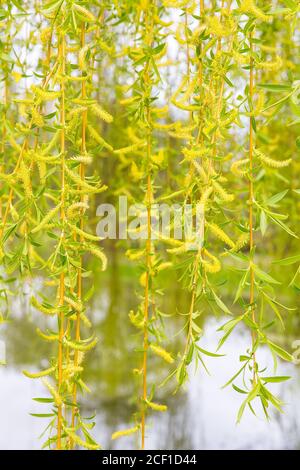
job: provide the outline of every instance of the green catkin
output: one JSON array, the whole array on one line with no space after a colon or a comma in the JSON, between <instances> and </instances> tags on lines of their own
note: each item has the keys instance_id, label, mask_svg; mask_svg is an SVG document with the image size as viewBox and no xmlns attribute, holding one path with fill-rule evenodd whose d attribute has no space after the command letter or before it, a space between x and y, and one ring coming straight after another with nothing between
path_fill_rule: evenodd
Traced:
<instances>
[{"instance_id":1,"label":"green catkin","mask_svg":"<svg viewBox=\"0 0 300 470\"><path fill-rule=\"evenodd\" d=\"M280 160L275 160L267 156L259 150L257 149L254 150L254 155L264 164L272 168L282 168L286 167L290 165L292 161L292 159Z\"/></svg>"},{"instance_id":2,"label":"green catkin","mask_svg":"<svg viewBox=\"0 0 300 470\"><path fill-rule=\"evenodd\" d=\"M114 154L118 154L116 155L123 154L128 154L136 152L139 149L145 146L146 144L146 142L140 142L129 146L117 149L114 150Z\"/></svg>"},{"instance_id":3,"label":"green catkin","mask_svg":"<svg viewBox=\"0 0 300 470\"><path fill-rule=\"evenodd\" d=\"M83 16L85 21L90 22L95 22L96 20L96 18L91 12L81 5L74 3L73 6L78 13Z\"/></svg>"},{"instance_id":4,"label":"green catkin","mask_svg":"<svg viewBox=\"0 0 300 470\"><path fill-rule=\"evenodd\" d=\"M81 179L79 175L70 169L69 169L67 165L65 166L65 170L70 179L84 190L86 190L92 192L97 192L100 190L101 192L101 189L98 182L97 185L93 186L88 183L83 179Z\"/></svg>"},{"instance_id":5,"label":"green catkin","mask_svg":"<svg viewBox=\"0 0 300 470\"><path fill-rule=\"evenodd\" d=\"M31 304L38 310L47 315L53 316L54 315L57 313L57 308L52 307L48 307L40 303L35 297L31 297Z\"/></svg>"},{"instance_id":6,"label":"green catkin","mask_svg":"<svg viewBox=\"0 0 300 470\"><path fill-rule=\"evenodd\" d=\"M49 143L42 151L42 155L49 155L53 149L56 145L60 135L60 132L56 132L53 136Z\"/></svg>"},{"instance_id":7,"label":"green catkin","mask_svg":"<svg viewBox=\"0 0 300 470\"><path fill-rule=\"evenodd\" d=\"M36 333L43 339L48 342L54 342L58 340L59 339L59 335L57 334L46 334L43 332L38 328L37 327L36 332Z\"/></svg>"},{"instance_id":8,"label":"green catkin","mask_svg":"<svg viewBox=\"0 0 300 470\"><path fill-rule=\"evenodd\" d=\"M65 345L72 349L80 351L85 352L92 350L96 345L99 339L95 338L89 343L88 344L84 342L76 342L63 338L65 339L63 341Z\"/></svg>"},{"instance_id":9,"label":"green catkin","mask_svg":"<svg viewBox=\"0 0 300 470\"><path fill-rule=\"evenodd\" d=\"M101 237L96 236L86 232L73 224L72 225L69 221L68 224L72 231L82 237L87 240L94 241L100 241L101 239Z\"/></svg>"},{"instance_id":10,"label":"green catkin","mask_svg":"<svg viewBox=\"0 0 300 470\"><path fill-rule=\"evenodd\" d=\"M58 204L58 205L48 212L36 227L34 227L31 231L31 233L36 233L40 231L42 229L53 219L60 209L61 205L62 204Z\"/></svg>"},{"instance_id":11,"label":"green catkin","mask_svg":"<svg viewBox=\"0 0 300 470\"><path fill-rule=\"evenodd\" d=\"M9 142L14 149L19 153L20 153L22 149L21 150L21 146L17 143L12 134L9 133L7 137Z\"/></svg>"},{"instance_id":12,"label":"green catkin","mask_svg":"<svg viewBox=\"0 0 300 470\"><path fill-rule=\"evenodd\" d=\"M54 373L56 369L55 367L51 367L47 369L46 370L35 373L30 372L25 370L22 371L23 373L26 377L36 379L44 377L50 375Z\"/></svg>"},{"instance_id":13,"label":"green catkin","mask_svg":"<svg viewBox=\"0 0 300 470\"><path fill-rule=\"evenodd\" d=\"M89 125L87 126L88 130L88 131L92 139L94 139L96 143L97 143L103 147L111 152L113 151L113 147L101 137L99 133L95 130L93 126Z\"/></svg>"}]
</instances>

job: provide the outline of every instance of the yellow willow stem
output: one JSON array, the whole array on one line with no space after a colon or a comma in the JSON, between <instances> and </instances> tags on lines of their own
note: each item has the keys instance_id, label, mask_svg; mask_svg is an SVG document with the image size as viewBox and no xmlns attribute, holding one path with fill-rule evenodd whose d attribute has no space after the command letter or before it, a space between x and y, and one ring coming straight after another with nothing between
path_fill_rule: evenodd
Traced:
<instances>
[{"instance_id":1,"label":"yellow willow stem","mask_svg":"<svg viewBox=\"0 0 300 470\"><path fill-rule=\"evenodd\" d=\"M218 121L220 117L222 109L222 104L224 92L225 82L223 75L220 83L216 83L215 91L217 92L218 88L220 88L218 102L217 101L215 120ZM214 168L214 160L216 156L217 152L217 142L216 144L217 136L217 129L213 135L212 143L213 145L213 158L210 162L210 169ZM222 51L222 39L219 37L217 45L217 54L220 54ZM227 10L230 11L232 0L228 0ZM232 46L233 41L233 37L231 38L229 49L229 53L230 53ZM225 0L222 0L221 8L223 11L225 4ZM223 15L221 14L220 20L223 21Z\"/></svg>"},{"instance_id":2,"label":"yellow willow stem","mask_svg":"<svg viewBox=\"0 0 300 470\"><path fill-rule=\"evenodd\" d=\"M185 358L188 353L189 348L191 337L192 339L192 320L193 316L196 297L197 286L199 275L199 267L202 250L202 245L198 250L196 255L196 259L195 261L193 278L192 283L192 295L189 312L188 317L188 329L185 346L184 352L184 356Z\"/></svg>"},{"instance_id":3,"label":"yellow willow stem","mask_svg":"<svg viewBox=\"0 0 300 470\"><path fill-rule=\"evenodd\" d=\"M87 111L84 111L82 115L82 133L81 152L82 156L86 154L86 139L87 117ZM82 259L80 256L79 267L77 273L77 296L80 303L82 296ZM72 418L72 428L76 427L75 426L75 421L77 410L76 406L77 400L77 386L74 382L73 391L73 397ZM75 340L78 342L80 339L80 312L77 313L76 323ZM81 48L85 47L85 24L83 24L81 31ZM81 95L82 99L86 99L86 81L83 79L81 91ZM80 178L83 180L85 176L85 165L82 163L80 163ZM78 359L79 351L75 349L74 358L74 366L77 367L78 365ZM84 220L82 216L80 220L80 229L83 230L84 228ZM80 242L85 241L81 234L80 238ZM85 201L84 200L84 195L81 195L81 202ZM74 443L71 441L71 448L73 448Z\"/></svg>"},{"instance_id":4,"label":"yellow willow stem","mask_svg":"<svg viewBox=\"0 0 300 470\"><path fill-rule=\"evenodd\" d=\"M65 84L64 80L66 55L65 48L65 34L61 32L59 56L61 63L61 78L62 76L60 87L61 94L60 107L60 114L61 136L60 142L61 162L61 206L60 217L62 225L61 242L64 238L65 214ZM63 379L63 348L64 326L64 313L59 311L58 316L59 333L58 352L58 392L60 395ZM62 427L62 404L58 404L57 421L57 448L59 451L62 447L61 443ZM63 306L64 302L65 288L65 275L63 270L60 275L59 290L59 307Z\"/></svg>"},{"instance_id":5,"label":"yellow willow stem","mask_svg":"<svg viewBox=\"0 0 300 470\"><path fill-rule=\"evenodd\" d=\"M186 8L185 13L185 31L186 51L186 70L187 82L187 86L189 86L190 82L190 51L189 44L188 25L188 12ZM189 111L189 119L191 122L192 116L192 111ZM190 102L190 99L187 101Z\"/></svg>"},{"instance_id":6,"label":"yellow willow stem","mask_svg":"<svg viewBox=\"0 0 300 470\"><path fill-rule=\"evenodd\" d=\"M198 74L199 92L201 97L203 82L203 72L202 49L202 41L199 46L199 57L200 55L198 66ZM199 116L199 125L196 142L197 144L201 141L202 137L203 119L203 109L201 105ZM199 9L200 25L204 18L205 13L204 6L204 0L200 0ZM190 165L188 179L188 186L191 186L194 174L194 166L191 161ZM190 199L191 192L191 188L187 190L186 200ZM189 64L188 67L190 66L190 58L191 57L187 56L187 60ZM187 11L186 13L186 19L187 17Z\"/></svg>"},{"instance_id":7,"label":"yellow willow stem","mask_svg":"<svg viewBox=\"0 0 300 470\"><path fill-rule=\"evenodd\" d=\"M199 276L199 266L202 250L202 243L198 248L197 252L194 266L195 266L193 275L192 284L192 294L189 312L188 319L188 329L184 353L184 357L187 354L190 341L192 334L192 319L196 297L196 293L198 280ZM200 52L199 69L198 73L200 93L201 93L203 81L203 66L201 54L202 44L200 44ZM202 141L203 113L201 108L199 115L199 126L196 141L198 145ZM200 22L204 16L205 12L204 8L204 0L200 0L199 10ZM190 178L192 178L194 173L194 167L191 162L190 169ZM204 218L204 212L203 215Z\"/></svg>"},{"instance_id":8,"label":"yellow willow stem","mask_svg":"<svg viewBox=\"0 0 300 470\"><path fill-rule=\"evenodd\" d=\"M250 268L250 304L252 320L254 323L256 320L256 316L254 302L254 294L255 276L252 261L254 242L253 217L253 207L254 193L253 176L254 178L253 169L253 160L254 138L254 134L252 121L252 117L250 115L249 124L250 129L249 132L249 226L250 238L249 245L251 261ZM251 108L251 112L253 107L254 83L254 70L253 47L252 33L250 33L250 70L249 93ZM256 339L256 334L252 329L252 344L253 366L253 384L255 384L257 379L256 362L256 358L254 350Z\"/></svg>"},{"instance_id":9,"label":"yellow willow stem","mask_svg":"<svg viewBox=\"0 0 300 470\"><path fill-rule=\"evenodd\" d=\"M148 100L147 109L147 122L148 126L147 137L147 189L146 193L147 215L147 230L146 253L146 274L144 300L144 319L143 342L143 397L141 423L141 448L145 449L145 402L147 398L147 363L148 341L148 328L149 306L149 287L151 264L151 206L152 198L151 167L151 157L152 133L150 121L151 119L150 100ZM149 0L145 11L146 37L148 46L151 47L153 39L153 4L152 0ZM150 64L148 60L145 71L145 82L147 90L147 93L151 94L150 73L149 68Z\"/></svg>"},{"instance_id":10,"label":"yellow willow stem","mask_svg":"<svg viewBox=\"0 0 300 470\"><path fill-rule=\"evenodd\" d=\"M200 242L200 246L197 252L195 263L195 269L193 277L192 286L192 295L189 313L188 326L188 332L186 342L185 351L185 355L188 351L188 347L190 343L190 339L192 334L192 318L194 310L194 306L196 298L196 292L199 275L199 269L198 269L201 258L202 249L202 245ZM220 117L222 109L222 102L224 93L225 81L222 77L218 101L216 109L216 117L215 115L216 122ZM213 157L215 157L217 152L217 131L215 131L213 135L212 141L213 147ZM202 86L203 73L202 58L199 65L199 82ZM201 142L202 128L202 123L200 122L197 139L197 143ZM204 1L202 0L200 2L200 19L204 14ZM222 43L220 38L217 48L218 52L222 52ZM213 161L209 159L209 168L211 169L213 166ZM232 0L228 0L228 9L230 9ZM233 38L230 43L229 51L231 50ZM225 0L222 0L222 8L224 8ZM205 278L203 281L203 288L205 285ZM203 224L203 230L206 228ZM203 217L205 217L205 213L203 213ZM205 219L204 222L205 225Z\"/></svg>"}]
</instances>

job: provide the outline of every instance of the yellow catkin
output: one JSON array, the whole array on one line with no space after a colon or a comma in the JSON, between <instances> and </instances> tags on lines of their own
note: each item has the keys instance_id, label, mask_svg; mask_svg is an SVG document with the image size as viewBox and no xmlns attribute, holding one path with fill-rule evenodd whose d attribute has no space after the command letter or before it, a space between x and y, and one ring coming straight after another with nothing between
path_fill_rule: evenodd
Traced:
<instances>
[{"instance_id":1,"label":"yellow catkin","mask_svg":"<svg viewBox=\"0 0 300 470\"><path fill-rule=\"evenodd\" d=\"M87 67L86 58L87 53L89 49L89 45L88 44L86 45L80 49L78 56L78 62L79 68L81 71L85 71Z\"/></svg>"},{"instance_id":2,"label":"yellow catkin","mask_svg":"<svg viewBox=\"0 0 300 470\"><path fill-rule=\"evenodd\" d=\"M46 181L47 167L46 163L42 161L39 161L37 164L39 173L39 177L40 177L41 184L45 184Z\"/></svg>"},{"instance_id":3,"label":"yellow catkin","mask_svg":"<svg viewBox=\"0 0 300 470\"><path fill-rule=\"evenodd\" d=\"M282 66L283 64L282 60L278 55L274 61L266 61L256 62L255 67L259 69L262 69L271 71L275 71L279 70Z\"/></svg>"},{"instance_id":4,"label":"yellow catkin","mask_svg":"<svg viewBox=\"0 0 300 470\"><path fill-rule=\"evenodd\" d=\"M47 27L47 28L42 29L40 33L40 39L43 44L45 44L50 40L51 34L51 27Z\"/></svg>"},{"instance_id":5,"label":"yellow catkin","mask_svg":"<svg viewBox=\"0 0 300 470\"><path fill-rule=\"evenodd\" d=\"M231 171L234 175L239 176L243 176L247 174L248 173L248 169L247 166L249 163L249 159L247 158L239 160L238 160L234 162L233 163L231 166Z\"/></svg>"},{"instance_id":6,"label":"yellow catkin","mask_svg":"<svg viewBox=\"0 0 300 470\"><path fill-rule=\"evenodd\" d=\"M81 302L76 301L73 299L67 296L64 296L64 301L76 311L79 312L81 312L83 308L83 306Z\"/></svg>"},{"instance_id":7,"label":"yellow catkin","mask_svg":"<svg viewBox=\"0 0 300 470\"><path fill-rule=\"evenodd\" d=\"M121 437L128 436L134 434L139 431L139 428L140 427L136 426L135 427L122 430L114 432L111 437L112 440L114 440Z\"/></svg>"},{"instance_id":8,"label":"yellow catkin","mask_svg":"<svg viewBox=\"0 0 300 470\"><path fill-rule=\"evenodd\" d=\"M145 252L145 250L132 250L128 249L125 253L125 256L129 258L131 260L136 260L140 259L144 256Z\"/></svg>"},{"instance_id":9,"label":"yellow catkin","mask_svg":"<svg viewBox=\"0 0 300 470\"><path fill-rule=\"evenodd\" d=\"M173 263L171 262L164 262L162 263L158 266L156 268L157 272L160 272L173 266Z\"/></svg>"},{"instance_id":10,"label":"yellow catkin","mask_svg":"<svg viewBox=\"0 0 300 470\"><path fill-rule=\"evenodd\" d=\"M43 116L41 115L35 107L33 107L31 111L32 121L35 126L39 127L43 127L45 123L44 122Z\"/></svg>"},{"instance_id":11,"label":"yellow catkin","mask_svg":"<svg viewBox=\"0 0 300 470\"><path fill-rule=\"evenodd\" d=\"M140 142L129 146L118 149L115 149L114 152L116 154L127 154L132 153L141 148L145 146L147 144L144 142Z\"/></svg>"},{"instance_id":12,"label":"yellow catkin","mask_svg":"<svg viewBox=\"0 0 300 470\"><path fill-rule=\"evenodd\" d=\"M167 406L165 405L159 404L146 400L146 403L148 407L155 411L163 412L167 411Z\"/></svg>"},{"instance_id":13,"label":"yellow catkin","mask_svg":"<svg viewBox=\"0 0 300 470\"><path fill-rule=\"evenodd\" d=\"M107 267L107 258L103 251L97 247L93 245L89 244L84 244L84 248L89 252L98 258L102 263L102 271L105 271Z\"/></svg>"},{"instance_id":14,"label":"yellow catkin","mask_svg":"<svg viewBox=\"0 0 300 470\"><path fill-rule=\"evenodd\" d=\"M282 168L286 167L290 165L292 161L292 159L280 160L275 160L267 156L259 150L255 148L254 152L255 156L264 164L272 168Z\"/></svg>"},{"instance_id":15,"label":"yellow catkin","mask_svg":"<svg viewBox=\"0 0 300 470\"><path fill-rule=\"evenodd\" d=\"M141 171L139 171L138 167L135 162L132 162L130 169L130 174L133 181L140 181L143 177L144 173Z\"/></svg>"},{"instance_id":16,"label":"yellow catkin","mask_svg":"<svg viewBox=\"0 0 300 470\"><path fill-rule=\"evenodd\" d=\"M222 241L231 248L233 248L235 247L235 243L233 241L217 224L213 223L208 223L207 221L206 225L215 236Z\"/></svg>"},{"instance_id":17,"label":"yellow catkin","mask_svg":"<svg viewBox=\"0 0 300 470\"><path fill-rule=\"evenodd\" d=\"M57 406L61 406L63 402L63 401L61 397L55 388L51 385L47 379L42 379L42 380L44 384L48 389L53 398L56 405Z\"/></svg>"},{"instance_id":18,"label":"yellow catkin","mask_svg":"<svg viewBox=\"0 0 300 470\"><path fill-rule=\"evenodd\" d=\"M90 165L92 163L93 159L91 156L87 155L78 155L71 158L72 162L73 161L79 162L77 163L82 163L86 165Z\"/></svg>"},{"instance_id":19,"label":"yellow catkin","mask_svg":"<svg viewBox=\"0 0 300 470\"><path fill-rule=\"evenodd\" d=\"M18 152L20 153L21 151L21 146L19 145L11 134L8 134L7 137L9 142L13 148L14 149Z\"/></svg>"},{"instance_id":20,"label":"yellow catkin","mask_svg":"<svg viewBox=\"0 0 300 470\"><path fill-rule=\"evenodd\" d=\"M242 249L244 247L249 243L249 237L250 239L249 233L242 233L239 237L236 243L233 251L238 251Z\"/></svg>"},{"instance_id":21,"label":"yellow catkin","mask_svg":"<svg viewBox=\"0 0 300 470\"><path fill-rule=\"evenodd\" d=\"M232 33L231 29L223 25L217 16L207 17L207 22L208 32L213 35L217 36L219 38L228 36Z\"/></svg>"},{"instance_id":22,"label":"yellow catkin","mask_svg":"<svg viewBox=\"0 0 300 470\"><path fill-rule=\"evenodd\" d=\"M167 252L171 254L181 254L186 252L187 250L186 244L184 242L182 245L178 247L172 248L167 249Z\"/></svg>"},{"instance_id":23,"label":"yellow catkin","mask_svg":"<svg viewBox=\"0 0 300 470\"><path fill-rule=\"evenodd\" d=\"M243 0L240 6L240 9L241 13L249 14L250 15L260 20L265 21L269 21L273 18L269 15L265 15L263 11L259 8L257 6L255 1L253 0Z\"/></svg>"},{"instance_id":24,"label":"yellow catkin","mask_svg":"<svg viewBox=\"0 0 300 470\"><path fill-rule=\"evenodd\" d=\"M82 16L83 16L85 21L88 22L95 22L96 20L96 18L91 12L81 5L79 5L75 3L73 3L73 6L76 11Z\"/></svg>"},{"instance_id":25,"label":"yellow catkin","mask_svg":"<svg viewBox=\"0 0 300 470\"><path fill-rule=\"evenodd\" d=\"M133 310L130 310L129 314L129 318L132 324L138 329L142 329L144 326L144 319L140 317L139 313L135 314Z\"/></svg>"},{"instance_id":26,"label":"yellow catkin","mask_svg":"<svg viewBox=\"0 0 300 470\"><path fill-rule=\"evenodd\" d=\"M87 203L88 202L78 202L70 205L67 210L67 215L68 219L73 219L73 218L81 216L89 207Z\"/></svg>"},{"instance_id":27,"label":"yellow catkin","mask_svg":"<svg viewBox=\"0 0 300 470\"><path fill-rule=\"evenodd\" d=\"M220 262L215 256L208 252L208 251L205 247L201 253L209 259L209 261L205 260L205 258L202 258L202 262L205 270L208 272L212 273L216 273L220 271L221 269L221 264Z\"/></svg>"},{"instance_id":28,"label":"yellow catkin","mask_svg":"<svg viewBox=\"0 0 300 470\"><path fill-rule=\"evenodd\" d=\"M160 346L154 344L150 344L150 348L154 354L155 353L158 356L162 358L167 362L171 364L174 362L174 359L170 353L169 353L164 349Z\"/></svg>"},{"instance_id":29,"label":"yellow catkin","mask_svg":"<svg viewBox=\"0 0 300 470\"><path fill-rule=\"evenodd\" d=\"M212 183L213 186L215 191L222 201L230 202L234 200L234 196L231 194L227 193L227 191L223 188L219 182L213 180Z\"/></svg>"},{"instance_id":30,"label":"yellow catkin","mask_svg":"<svg viewBox=\"0 0 300 470\"><path fill-rule=\"evenodd\" d=\"M79 366L69 365L63 371L63 376L65 380L68 380L76 374L77 374L83 371L84 370L83 367Z\"/></svg>"},{"instance_id":31,"label":"yellow catkin","mask_svg":"<svg viewBox=\"0 0 300 470\"><path fill-rule=\"evenodd\" d=\"M211 154L211 150L200 146L201 145L198 145L191 149L185 148L182 149L182 153L185 154L183 155L189 159L199 158L204 157L209 157Z\"/></svg>"},{"instance_id":32,"label":"yellow catkin","mask_svg":"<svg viewBox=\"0 0 300 470\"><path fill-rule=\"evenodd\" d=\"M31 198L32 194L31 178L30 169L25 165L24 161L21 161L20 166L18 172L18 176L21 181L22 181L25 194L28 198Z\"/></svg>"},{"instance_id":33,"label":"yellow catkin","mask_svg":"<svg viewBox=\"0 0 300 470\"><path fill-rule=\"evenodd\" d=\"M76 107L70 110L69 115L68 113L69 118L73 117L74 116L78 116L78 114L81 114L87 111L88 108L85 106L80 106ZM79 78L81 78L80 76Z\"/></svg>"},{"instance_id":34,"label":"yellow catkin","mask_svg":"<svg viewBox=\"0 0 300 470\"><path fill-rule=\"evenodd\" d=\"M57 99L60 95L60 91L53 91L45 90L41 88L34 85L32 87L33 92L37 95L36 96L42 101L51 101Z\"/></svg>"},{"instance_id":35,"label":"yellow catkin","mask_svg":"<svg viewBox=\"0 0 300 470\"><path fill-rule=\"evenodd\" d=\"M105 110L97 103L96 103L92 105L91 105L90 109L92 112L94 114L105 122L110 123L113 121L113 116L110 114Z\"/></svg>"},{"instance_id":36,"label":"yellow catkin","mask_svg":"<svg viewBox=\"0 0 300 470\"><path fill-rule=\"evenodd\" d=\"M207 187L204 191L202 195L201 194L200 203L201 204L206 208L207 203L213 191L213 188L211 187Z\"/></svg>"},{"instance_id":37,"label":"yellow catkin","mask_svg":"<svg viewBox=\"0 0 300 470\"><path fill-rule=\"evenodd\" d=\"M95 443L96 444L85 441L78 436L72 429L66 428L64 426L64 430L69 437L74 441L74 443L81 447L83 447L89 450L95 450L100 449L100 445Z\"/></svg>"}]
</instances>

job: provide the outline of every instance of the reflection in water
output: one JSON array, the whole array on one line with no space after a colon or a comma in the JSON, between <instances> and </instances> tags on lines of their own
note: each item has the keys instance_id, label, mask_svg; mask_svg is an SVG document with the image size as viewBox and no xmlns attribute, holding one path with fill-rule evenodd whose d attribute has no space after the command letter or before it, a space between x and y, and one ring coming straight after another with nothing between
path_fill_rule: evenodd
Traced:
<instances>
[{"instance_id":1,"label":"reflection in water","mask_svg":"<svg viewBox=\"0 0 300 470\"><path fill-rule=\"evenodd\" d=\"M149 416L146 445L148 449L294 449L300 447L300 411L297 405L300 388L300 370L295 365L279 363L278 375L292 375L294 379L282 385L273 384L272 390L280 394L286 404L284 415L275 414L269 424L260 414L256 419L250 412L246 413L240 425L235 424L237 411L243 398L229 387L221 391L221 386L237 371L239 355L244 353L250 334L241 328L233 333L224 347L225 356L217 359L206 358L210 376L200 369L195 373L192 369L186 390L174 396L171 384L157 391L157 401L167 403L168 413L153 413ZM126 266L118 266L115 258L108 278L101 281L101 294L93 300L90 311L99 341L96 349L87 357L85 377L93 392L82 405L86 417L96 412L96 424L94 435L103 448L125 449L138 448L138 443L134 435L111 442L111 433L128 425L136 408L137 384L130 371L139 364L139 353L134 350L140 346L140 338L128 322L128 310L135 307L135 294L133 276ZM37 322L42 326L43 319L34 313L22 316L16 311L14 320L6 327L7 351L7 366L0 369L0 449L39 449L43 441L37 439L45 427L45 420L33 417L29 413L47 413L47 405L32 401L32 397L48 396L41 381L27 379L20 371L25 367L34 370L48 366L44 359L51 356L50 346L42 343L35 333ZM205 324L205 336L202 341L202 346L214 351L217 341L216 329L225 319L206 319ZM156 384L168 374L168 368L157 358L149 372ZM183 311L184 295L182 291L167 297L168 306L165 310ZM262 348L260 360L272 364L268 351ZM181 349L179 337L175 337L172 347L174 351ZM174 326L174 317L171 321Z\"/></svg>"}]
</instances>

